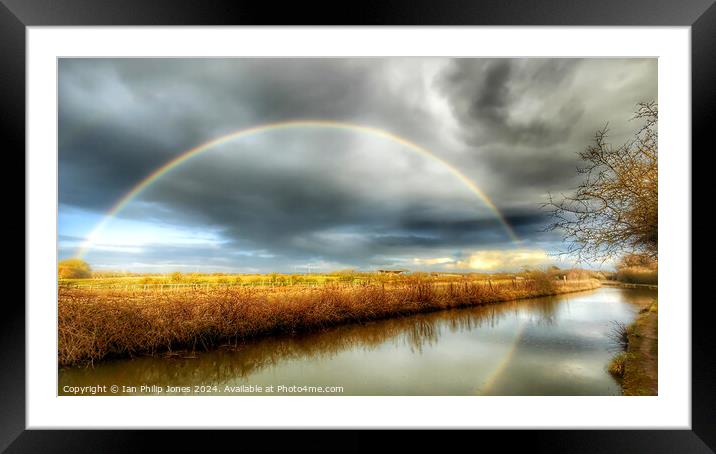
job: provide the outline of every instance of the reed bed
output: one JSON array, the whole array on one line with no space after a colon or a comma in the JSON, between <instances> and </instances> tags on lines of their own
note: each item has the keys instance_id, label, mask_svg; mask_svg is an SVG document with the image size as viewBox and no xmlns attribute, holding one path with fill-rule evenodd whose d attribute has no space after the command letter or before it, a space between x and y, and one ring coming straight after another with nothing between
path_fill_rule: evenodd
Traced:
<instances>
[{"instance_id":1,"label":"reed bed","mask_svg":"<svg viewBox=\"0 0 716 454\"><path fill-rule=\"evenodd\" d=\"M595 279L560 281L545 279L505 282L478 281L441 283L417 277L405 279L398 284L380 284L352 285L330 284L319 287L280 287L276 288L240 287L179 288L173 291L125 289L98 289L60 288L58 303L58 365L63 367L89 364L108 357L125 357L143 354L155 354L181 348L207 349L222 343L275 334L310 331L340 324L367 321L423 312L485 304L592 289L600 285Z\"/></svg>"}]
</instances>

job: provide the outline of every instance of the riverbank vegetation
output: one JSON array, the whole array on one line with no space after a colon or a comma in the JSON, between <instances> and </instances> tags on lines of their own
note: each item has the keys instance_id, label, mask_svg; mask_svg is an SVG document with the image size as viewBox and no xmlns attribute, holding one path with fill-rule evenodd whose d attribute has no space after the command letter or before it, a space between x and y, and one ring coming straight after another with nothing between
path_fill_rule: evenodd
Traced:
<instances>
[{"instance_id":1,"label":"riverbank vegetation","mask_svg":"<svg viewBox=\"0 0 716 454\"><path fill-rule=\"evenodd\" d=\"M617 271L615 275L615 280L626 283L635 284L639 284L658 285L658 264L656 260L644 254L628 254L622 258L617 267Z\"/></svg>"},{"instance_id":2,"label":"riverbank vegetation","mask_svg":"<svg viewBox=\"0 0 716 454\"><path fill-rule=\"evenodd\" d=\"M158 353L180 348L205 349L227 342L274 334L317 330L334 325L380 319L423 312L493 303L593 289L599 286L599 280L587 278L588 273L575 274L586 278L573 280L561 278L554 272L534 271L521 276L496 276L448 275L420 273L401 275L378 273L353 273L351 281L332 281L314 286L301 285L151 286L140 287L125 285L82 287L67 285L59 287L58 314L58 361L60 366L82 365L106 358Z\"/></svg>"},{"instance_id":3,"label":"riverbank vegetation","mask_svg":"<svg viewBox=\"0 0 716 454\"><path fill-rule=\"evenodd\" d=\"M347 351L375 352L387 342L417 353L432 348L446 333L440 331L448 325L451 333L467 333L479 327L493 327L497 324L509 321L517 313L524 313L526 306L540 324L548 324L553 319L560 303L555 299L519 300L497 304L477 306L467 310L453 310L426 312L405 317L397 317L371 322L346 324L304 335L293 336L289 335L268 336L260 339L222 343L210 354L195 354L188 350L173 350L156 356L165 359L179 359L179 361L155 361L155 357L143 357L131 365L123 361L104 365L119 372L111 376L117 385L134 385L138 383L163 386L169 383L181 386L189 386L199 383L227 383L240 377L245 379L252 375L289 362L310 362L319 358L329 360ZM94 371L83 368L74 368L68 372L74 376L86 376L89 382L96 383ZM459 347L454 354L460 354Z\"/></svg>"},{"instance_id":4,"label":"riverbank vegetation","mask_svg":"<svg viewBox=\"0 0 716 454\"><path fill-rule=\"evenodd\" d=\"M658 306L656 301L649 306L642 309L629 334L629 345L627 351L627 357L624 368L624 375L622 385L624 395L658 395Z\"/></svg>"},{"instance_id":5,"label":"riverbank vegetation","mask_svg":"<svg viewBox=\"0 0 716 454\"><path fill-rule=\"evenodd\" d=\"M609 372L620 381L624 395L658 395L658 303L656 301L642 307L635 322L628 326L621 327L618 336L623 339L623 350L618 352L612 359L608 367Z\"/></svg>"}]
</instances>

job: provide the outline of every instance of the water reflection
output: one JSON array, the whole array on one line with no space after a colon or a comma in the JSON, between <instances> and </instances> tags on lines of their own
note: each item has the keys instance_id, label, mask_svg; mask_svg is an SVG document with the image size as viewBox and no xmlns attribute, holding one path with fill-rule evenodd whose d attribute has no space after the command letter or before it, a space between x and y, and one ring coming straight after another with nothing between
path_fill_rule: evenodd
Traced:
<instances>
[{"instance_id":1,"label":"water reflection","mask_svg":"<svg viewBox=\"0 0 716 454\"><path fill-rule=\"evenodd\" d=\"M635 290L601 289L592 292L498 304L482 307L442 311L374 322L336 327L310 334L277 337L224 346L209 352L175 352L164 357L140 357L127 360L107 361L88 368L62 369L59 374L59 394L65 386L110 385L155 385L166 386L217 385L221 395L225 385L250 384L295 384L344 386L344 394L579 394L615 394L619 389L603 369L609 358L607 333L611 319L627 322L634 318L640 298L652 299L656 293Z\"/></svg>"}]
</instances>

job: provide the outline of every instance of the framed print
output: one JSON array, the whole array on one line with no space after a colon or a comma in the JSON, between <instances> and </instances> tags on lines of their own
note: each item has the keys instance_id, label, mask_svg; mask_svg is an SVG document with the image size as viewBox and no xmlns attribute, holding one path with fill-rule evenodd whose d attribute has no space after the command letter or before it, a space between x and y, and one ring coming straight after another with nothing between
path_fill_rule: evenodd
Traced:
<instances>
[{"instance_id":1,"label":"framed print","mask_svg":"<svg viewBox=\"0 0 716 454\"><path fill-rule=\"evenodd\" d=\"M43 3L6 1L2 8L3 101L9 153L26 157L26 298L3 317L8 366L3 370L3 446L14 452L43 449L82 451L138 449L141 437L163 435L138 429L356 429L333 434L356 450L369 448L366 429L476 429L497 442L503 429L524 430L529 448L592 451L709 452L716 445L708 305L692 304L692 190L692 148L704 142L713 119L712 58L716 12L711 2L578 5L572 3L485 5L460 2L437 8L426 3L364 5L353 16L337 11L320 20L294 6L280 11L245 2L221 4ZM424 433L412 432L403 446L425 446ZM293 433L306 443L321 443L318 432ZM175 432L184 449L195 435Z\"/></svg>"}]
</instances>

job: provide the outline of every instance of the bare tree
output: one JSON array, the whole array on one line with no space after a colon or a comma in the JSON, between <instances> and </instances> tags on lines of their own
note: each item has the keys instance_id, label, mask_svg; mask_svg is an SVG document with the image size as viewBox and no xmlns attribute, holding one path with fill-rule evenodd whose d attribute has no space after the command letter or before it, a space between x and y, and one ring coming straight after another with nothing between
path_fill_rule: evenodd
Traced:
<instances>
[{"instance_id":1,"label":"bare tree","mask_svg":"<svg viewBox=\"0 0 716 454\"><path fill-rule=\"evenodd\" d=\"M643 122L643 126L635 132L633 139L620 146L613 146L607 142L608 130L606 126L595 134L594 143L578 154L585 164L577 169L583 180L573 193L562 196L560 200L554 200L551 194L549 202L544 205L555 218L548 230L562 231L567 248L563 253L573 255L579 260L599 259L604 260L626 253L640 253L656 259L658 252L658 135L657 127L658 107L655 102L639 103L633 119Z\"/></svg>"}]
</instances>

